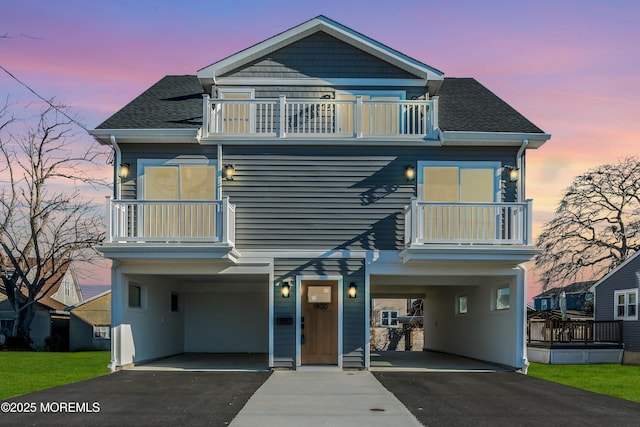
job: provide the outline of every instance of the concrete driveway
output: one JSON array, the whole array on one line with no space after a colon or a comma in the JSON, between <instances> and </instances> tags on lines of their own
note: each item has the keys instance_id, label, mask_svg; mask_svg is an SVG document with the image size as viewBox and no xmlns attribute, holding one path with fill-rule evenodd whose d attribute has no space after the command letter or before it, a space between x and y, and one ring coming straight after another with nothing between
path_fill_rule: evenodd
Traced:
<instances>
[{"instance_id":1,"label":"concrete driveway","mask_svg":"<svg viewBox=\"0 0 640 427\"><path fill-rule=\"evenodd\" d=\"M26 395L1 402L0 425L121 426L229 425L254 393L273 375L269 372L171 372L123 371L117 373ZM361 372L373 376L403 404L423 425L434 426L636 426L640 425L640 404L604 396L510 372L475 373L471 372ZM307 381L309 416L304 418L296 396L266 387L260 389L271 394L281 393L281 397L272 399L271 404L263 407L267 415L277 411L285 414L293 408L307 427L330 424L339 412L333 409L329 399L313 399L314 381ZM323 395L332 396L330 388L334 383L336 396L344 396L345 401L356 399L364 390L345 395L344 381L335 380L324 383ZM6 413L7 404L15 409L29 410L34 403L36 411L32 413ZM352 371L333 374L355 377ZM269 417L264 417L261 425L268 426ZM303 372L291 372L286 375L307 375ZM360 405L368 412L376 408ZM252 412L254 418L261 414Z\"/></svg>"}]
</instances>

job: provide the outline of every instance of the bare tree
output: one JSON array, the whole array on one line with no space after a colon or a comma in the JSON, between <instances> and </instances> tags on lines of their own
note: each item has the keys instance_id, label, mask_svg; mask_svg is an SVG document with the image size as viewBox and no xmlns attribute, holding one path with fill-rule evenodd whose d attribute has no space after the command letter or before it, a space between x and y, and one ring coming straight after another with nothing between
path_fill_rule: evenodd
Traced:
<instances>
[{"instance_id":1,"label":"bare tree","mask_svg":"<svg viewBox=\"0 0 640 427\"><path fill-rule=\"evenodd\" d=\"M545 225L543 231L537 240L537 246L540 252L535 259L535 265L544 289L556 284L564 284L579 277L589 276L598 279L619 265L640 248L640 164L637 158L628 157L615 164L607 164L596 167L577 177L566 191L557 208L553 219Z\"/></svg>"},{"instance_id":2,"label":"bare tree","mask_svg":"<svg viewBox=\"0 0 640 427\"><path fill-rule=\"evenodd\" d=\"M4 332L14 345L24 347L30 346L30 327L35 315L35 303L62 280L64 271L73 261L89 261L98 255L93 247L103 240L104 226L100 210L83 194L106 184L95 177L100 157L106 154L95 143L83 141L76 132L76 121L67 114L67 108L49 103L34 120L16 120L7 105L0 109L0 275L6 296L15 313L14 330Z\"/></svg>"}]
</instances>

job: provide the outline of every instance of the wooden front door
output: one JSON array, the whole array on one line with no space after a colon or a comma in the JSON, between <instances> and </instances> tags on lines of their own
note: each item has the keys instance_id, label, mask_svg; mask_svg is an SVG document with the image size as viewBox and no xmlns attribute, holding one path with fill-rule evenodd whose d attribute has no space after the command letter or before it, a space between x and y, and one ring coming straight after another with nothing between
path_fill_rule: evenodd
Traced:
<instances>
[{"instance_id":1,"label":"wooden front door","mask_svg":"<svg viewBox=\"0 0 640 427\"><path fill-rule=\"evenodd\" d=\"M301 284L301 331L302 335L301 344L301 364L321 364L338 365L338 282L326 280L303 280Z\"/></svg>"}]
</instances>

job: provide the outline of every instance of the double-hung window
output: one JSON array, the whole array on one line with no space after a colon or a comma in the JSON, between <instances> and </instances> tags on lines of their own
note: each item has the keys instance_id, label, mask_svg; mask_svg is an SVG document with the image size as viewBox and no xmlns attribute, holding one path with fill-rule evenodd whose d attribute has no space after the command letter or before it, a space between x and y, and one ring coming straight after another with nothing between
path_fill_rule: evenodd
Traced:
<instances>
[{"instance_id":1,"label":"double-hung window","mask_svg":"<svg viewBox=\"0 0 640 427\"><path fill-rule=\"evenodd\" d=\"M638 320L638 289L629 289L625 290L615 291L614 296L614 320Z\"/></svg>"},{"instance_id":2,"label":"double-hung window","mask_svg":"<svg viewBox=\"0 0 640 427\"><path fill-rule=\"evenodd\" d=\"M385 327L398 327L398 322L397 318L400 313L396 310L381 310L380 315L380 326Z\"/></svg>"}]
</instances>

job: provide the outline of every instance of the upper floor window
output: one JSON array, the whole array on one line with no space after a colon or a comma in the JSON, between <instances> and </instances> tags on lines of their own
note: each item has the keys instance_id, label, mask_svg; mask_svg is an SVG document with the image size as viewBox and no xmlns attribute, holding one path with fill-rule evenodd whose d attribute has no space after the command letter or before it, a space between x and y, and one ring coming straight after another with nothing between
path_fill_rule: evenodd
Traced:
<instances>
[{"instance_id":1,"label":"upper floor window","mask_svg":"<svg viewBox=\"0 0 640 427\"><path fill-rule=\"evenodd\" d=\"M64 279L63 281L63 285L64 295L67 296L71 296L72 292L72 290L71 281L68 279Z\"/></svg>"},{"instance_id":2,"label":"upper floor window","mask_svg":"<svg viewBox=\"0 0 640 427\"><path fill-rule=\"evenodd\" d=\"M638 289L631 289L627 290L614 291L614 320L638 320Z\"/></svg>"},{"instance_id":3,"label":"upper floor window","mask_svg":"<svg viewBox=\"0 0 640 427\"><path fill-rule=\"evenodd\" d=\"M501 164L497 162L430 162L424 161L418 163L418 195L423 202L497 202L499 198L499 180Z\"/></svg>"}]
</instances>

